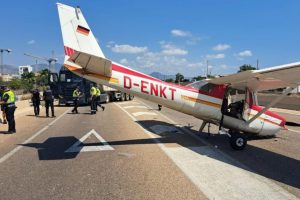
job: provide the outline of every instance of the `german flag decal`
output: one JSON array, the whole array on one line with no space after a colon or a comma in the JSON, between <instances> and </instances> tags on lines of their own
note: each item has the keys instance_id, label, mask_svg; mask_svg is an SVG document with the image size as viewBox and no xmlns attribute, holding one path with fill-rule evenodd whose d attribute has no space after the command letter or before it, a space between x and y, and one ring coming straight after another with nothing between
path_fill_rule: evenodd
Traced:
<instances>
[{"instance_id":1,"label":"german flag decal","mask_svg":"<svg viewBox=\"0 0 300 200\"><path fill-rule=\"evenodd\" d=\"M76 31L87 36L88 35L89 35L90 30L86 28L79 25L78 26Z\"/></svg>"}]
</instances>

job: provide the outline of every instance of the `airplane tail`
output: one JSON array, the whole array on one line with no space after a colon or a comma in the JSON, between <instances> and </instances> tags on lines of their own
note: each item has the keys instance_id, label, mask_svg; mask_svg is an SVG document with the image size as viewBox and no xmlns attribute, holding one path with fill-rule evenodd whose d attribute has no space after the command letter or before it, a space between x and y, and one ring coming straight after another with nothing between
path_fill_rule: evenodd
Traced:
<instances>
[{"instance_id":1,"label":"airplane tail","mask_svg":"<svg viewBox=\"0 0 300 200\"><path fill-rule=\"evenodd\" d=\"M100 75L107 77L110 77L112 73L112 63L110 60L106 59L86 21L79 7L76 8L69 6L63 4L57 3L58 10L63 40L65 53L65 57L64 66L73 71L77 69L83 69L82 76L86 73L92 73Z\"/></svg>"},{"instance_id":2,"label":"airplane tail","mask_svg":"<svg viewBox=\"0 0 300 200\"><path fill-rule=\"evenodd\" d=\"M76 51L89 54L89 55L93 55L101 58L105 58L103 53L97 42L97 41L89 27L79 7L75 8L63 4L57 3L58 10L61 28L63 38L64 48L66 57L65 61L72 56Z\"/></svg>"}]
</instances>

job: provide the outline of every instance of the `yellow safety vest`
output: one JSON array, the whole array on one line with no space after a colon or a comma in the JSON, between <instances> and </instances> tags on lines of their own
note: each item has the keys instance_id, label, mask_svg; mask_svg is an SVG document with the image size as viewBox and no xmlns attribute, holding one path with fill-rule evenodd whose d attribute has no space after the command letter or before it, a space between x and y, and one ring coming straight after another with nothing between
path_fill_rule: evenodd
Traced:
<instances>
[{"instance_id":1,"label":"yellow safety vest","mask_svg":"<svg viewBox=\"0 0 300 200\"><path fill-rule=\"evenodd\" d=\"M73 92L73 97L76 98L80 96L80 91L77 91L76 88Z\"/></svg>"},{"instance_id":2,"label":"yellow safety vest","mask_svg":"<svg viewBox=\"0 0 300 200\"><path fill-rule=\"evenodd\" d=\"M3 99L6 94L9 96L9 97L6 103L6 104L10 104L15 103L15 95L13 91L11 90L7 90L9 91L4 92L2 97Z\"/></svg>"},{"instance_id":3,"label":"yellow safety vest","mask_svg":"<svg viewBox=\"0 0 300 200\"><path fill-rule=\"evenodd\" d=\"M96 96L97 92L95 87L93 87L95 86L91 87L90 92L91 97L92 96Z\"/></svg>"},{"instance_id":4,"label":"yellow safety vest","mask_svg":"<svg viewBox=\"0 0 300 200\"><path fill-rule=\"evenodd\" d=\"M96 96L100 96L101 92L99 88L96 88Z\"/></svg>"}]
</instances>

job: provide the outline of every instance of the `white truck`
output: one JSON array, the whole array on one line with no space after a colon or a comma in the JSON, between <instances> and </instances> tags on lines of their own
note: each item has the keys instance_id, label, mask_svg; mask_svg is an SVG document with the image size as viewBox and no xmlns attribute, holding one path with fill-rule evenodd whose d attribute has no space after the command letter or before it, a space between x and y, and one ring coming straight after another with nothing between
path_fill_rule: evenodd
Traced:
<instances>
[{"instance_id":1,"label":"white truck","mask_svg":"<svg viewBox=\"0 0 300 200\"><path fill-rule=\"evenodd\" d=\"M103 85L100 87L101 93L105 93L109 96L108 97L106 102L115 101L128 101L133 99L134 97L133 95L127 94L112 88L104 85Z\"/></svg>"}]
</instances>

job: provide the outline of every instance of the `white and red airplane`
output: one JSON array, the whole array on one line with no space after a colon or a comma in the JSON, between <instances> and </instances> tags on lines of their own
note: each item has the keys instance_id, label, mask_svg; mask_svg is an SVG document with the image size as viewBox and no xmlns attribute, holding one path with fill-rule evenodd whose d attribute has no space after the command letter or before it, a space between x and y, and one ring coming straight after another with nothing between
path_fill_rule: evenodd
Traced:
<instances>
[{"instance_id":1,"label":"white and red airplane","mask_svg":"<svg viewBox=\"0 0 300 200\"><path fill-rule=\"evenodd\" d=\"M220 133L225 133L229 136L231 145L234 149L239 150L243 149L247 144L246 134L252 134L260 136L267 136L274 135L284 128L286 120L282 117L268 110L272 106L275 104L295 87L300 84L300 62L288 64L260 70L247 71L215 79L195 82L187 86L182 86L165 82L150 76L134 70L112 61L105 57L83 15L79 7L76 8L58 3L58 7L60 22L64 44L65 56L64 66L74 73L94 82L112 87L125 93L134 95L173 109L196 117L204 121L199 131L202 131L207 123L213 123L220 126ZM258 106L256 92L263 90L268 90L285 87L289 87L281 97L275 99L265 107Z\"/></svg>"}]
</instances>

